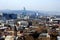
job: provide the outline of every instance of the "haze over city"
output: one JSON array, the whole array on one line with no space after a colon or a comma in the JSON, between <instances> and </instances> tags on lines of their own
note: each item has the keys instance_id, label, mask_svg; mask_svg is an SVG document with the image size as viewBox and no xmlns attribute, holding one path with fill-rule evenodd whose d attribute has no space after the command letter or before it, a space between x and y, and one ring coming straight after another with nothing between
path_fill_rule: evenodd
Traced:
<instances>
[{"instance_id":1,"label":"haze over city","mask_svg":"<svg viewBox=\"0 0 60 40\"><path fill-rule=\"evenodd\" d=\"M0 40L60 40L60 0L0 0Z\"/></svg>"},{"instance_id":2,"label":"haze over city","mask_svg":"<svg viewBox=\"0 0 60 40\"><path fill-rule=\"evenodd\" d=\"M60 5L60 0L0 0L0 10L10 9L11 10L22 10L24 6L25 7L26 7L27 10L38 10L51 11L55 11L60 12L60 7L59 3Z\"/></svg>"}]
</instances>

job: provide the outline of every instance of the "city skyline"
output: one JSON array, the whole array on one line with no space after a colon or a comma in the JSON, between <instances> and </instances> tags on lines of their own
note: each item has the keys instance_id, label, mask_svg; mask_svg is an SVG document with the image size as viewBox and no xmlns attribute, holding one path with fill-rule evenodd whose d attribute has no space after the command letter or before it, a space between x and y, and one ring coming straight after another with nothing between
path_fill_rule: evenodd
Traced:
<instances>
[{"instance_id":1,"label":"city skyline","mask_svg":"<svg viewBox=\"0 0 60 40\"><path fill-rule=\"evenodd\" d=\"M56 11L60 12L60 7L59 3L60 5L60 0L0 0L0 10L10 9L11 10L22 10L24 6L25 7L26 7L27 10L38 10L51 11Z\"/></svg>"}]
</instances>

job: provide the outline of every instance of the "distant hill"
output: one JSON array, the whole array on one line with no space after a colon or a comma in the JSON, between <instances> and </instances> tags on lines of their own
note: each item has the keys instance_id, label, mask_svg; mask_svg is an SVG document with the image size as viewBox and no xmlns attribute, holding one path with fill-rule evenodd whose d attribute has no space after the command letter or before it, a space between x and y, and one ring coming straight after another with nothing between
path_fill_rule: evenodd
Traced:
<instances>
[{"instance_id":1,"label":"distant hill","mask_svg":"<svg viewBox=\"0 0 60 40\"><path fill-rule=\"evenodd\" d=\"M41 13L37 11L25 10L26 11L22 10L0 10L0 12L5 13L10 13L21 14L32 15L36 15L34 14L38 13L38 15L44 15L44 13ZM25 13L24 14L24 12L25 12Z\"/></svg>"},{"instance_id":2,"label":"distant hill","mask_svg":"<svg viewBox=\"0 0 60 40\"><path fill-rule=\"evenodd\" d=\"M37 11L25 10L26 11L22 10L0 10L0 12L5 13L10 13L21 14L31 15L35 15L37 12L39 16L42 15L40 16L45 16L56 15L60 15L60 12L56 12L46 11ZM24 12L25 12L25 13L24 14Z\"/></svg>"}]
</instances>

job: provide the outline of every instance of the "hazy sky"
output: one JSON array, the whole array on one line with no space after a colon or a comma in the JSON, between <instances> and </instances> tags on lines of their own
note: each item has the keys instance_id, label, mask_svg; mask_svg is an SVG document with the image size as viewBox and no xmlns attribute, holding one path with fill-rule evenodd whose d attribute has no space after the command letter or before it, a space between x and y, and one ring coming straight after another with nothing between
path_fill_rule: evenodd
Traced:
<instances>
[{"instance_id":1,"label":"hazy sky","mask_svg":"<svg viewBox=\"0 0 60 40\"><path fill-rule=\"evenodd\" d=\"M0 0L0 10L6 9L17 10L15 9L20 10L24 8L22 7L26 7L27 10L39 10L52 11L60 11L60 0Z\"/></svg>"}]
</instances>

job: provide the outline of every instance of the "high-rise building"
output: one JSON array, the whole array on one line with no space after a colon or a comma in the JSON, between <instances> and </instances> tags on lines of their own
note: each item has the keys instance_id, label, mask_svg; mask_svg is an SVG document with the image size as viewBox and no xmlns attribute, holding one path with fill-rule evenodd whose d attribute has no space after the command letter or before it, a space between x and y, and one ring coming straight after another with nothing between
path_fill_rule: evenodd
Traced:
<instances>
[{"instance_id":1,"label":"high-rise building","mask_svg":"<svg viewBox=\"0 0 60 40\"><path fill-rule=\"evenodd\" d=\"M17 14L13 14L3 13L3 17L8 20L11 19L17 19Z\"/></svg>"}]
</instances>

